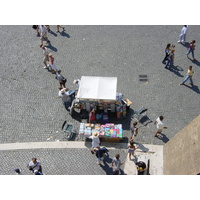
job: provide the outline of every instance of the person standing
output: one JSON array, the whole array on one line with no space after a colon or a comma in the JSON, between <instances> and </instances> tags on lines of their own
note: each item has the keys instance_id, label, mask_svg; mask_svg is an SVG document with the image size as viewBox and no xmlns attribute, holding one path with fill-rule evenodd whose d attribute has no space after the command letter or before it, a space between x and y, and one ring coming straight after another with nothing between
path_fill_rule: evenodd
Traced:
<instances>
[{"instance_id":1,"label":"person standing","mask_svg":"<svg viewBox=\"0 0 200 200\"><path fill-rule=\"evenodd\" d=\"M44 69L48 69L47 62L48 64L49 56L48 57L49 51L48 50L43 44L41 47L43 51L44 59L43 57L43 62L45 66Z\"/></svg>"},{"instance_id":2,"label":"person standing","mask_svg":"<svg viewBox=\"0 0 200 200\"><path fill-rule=\"evenodd\" d=\"M59 91L60 90L58 94L58 97L62 98L62 101L67 111L68 110L69 112L69 108L71 105L71 100L70 93L68 88L65 88L59 87Z\"/></svg>"},{"instance_id":3,"label":"person standing","mask_svg":"<svg viewBox=\"0 0 200 200\"><path fill-rule=\"evenodd\" d=\"M38 158L32 158L32 160L29 164L28 166L30 171L32 171L34 173L36 170L42 173L42 169L41 164L37 159Z\"/></svg>"},{"instance_id":4,"label":"person standing","mask_svg":"<svg viewBox=\"0 0 200 200\"><path fill-rule=\"evenodd\" d=\"M80 86L80 82L82 82L78 79L75 79L73 82L74 85L76 85L76 89L78 90Z\"/></svg>"},{"instance_id":5,"label":"person standing","mask_svg":"<svg viewBox=\"0 0 200 200\"><path fill-rule=\"evenodd\" d=\"M130 144L127 149L128 149L129 159L130 161L131 159L131 155L135 156L134 155L134 151L135 153L136 147L134 145L133 141L130 141Z\"/></svg>"},{"instance_id":6,"label":"person standing","mask_svg":"<svg viewBox=\"0 0 200 200\"><path fill-rule=\"evenodd\" d=\"M122 161L118 158L120 158L120 154L116 154L112 161L112 164L111 165L113 169L114 175L119 175L120 166L125 162L120 162Z\"/></svg>"},{"instance_id":7,"label":"person standing","mask_svg":"<svg viewBox=\"0 0 200 200\"><path fill-rule=\"evenodd\" d=\"M164 117L163 116L159 116L161 117L158 117L154 123L155 126L156 124L157 130L154 136L157 137L157 136L160 132L161 134L163 129L168 129L166 128L168 127L164 126L163 121Z\"/></svg>"},{"instance_id":8,"label":"person standing","mask_svg":"<svg viewBox=\"0 0 200 200\"><path fill-rule=\"evenodd\" d=\"M88 138L92 139L92 142L91 153L94 153L94 148L96 148L100 147L100 143L99 134L96 132L92 134L93 135Z\"/></svg>"},{"instance_id":9,"label":"person standing","mask_svg":"<svg viewBox=\"0 0 200 200\"><path fill-rule=\"evenodd\" d=\"M60 87L66 88L65 86L66 80L67 82L66 78L65 78L60 74L61 72L61 70L58 70L56 73L57 79L59 82L60 83Z\"/></svg>"},{"instance_id":10,"label":"person standing","mask_svg":"<svg viewBox=\"0 0 200 200\"><path fill-rule=\"evenodd\" d=\"M95 111L93 108L89 114L89 121L88 119L89 123L96 123L96 116Z\"/></svg>"},{"instance_id":11,"label":"person standing","mask_svg":"<svg viewBox=\"0 0 200 200\"><path fill-rule=\"evenodd\" d=\"M132 141L133 142L135 137L138 135L138 128L135 126L137 126L137 122L134 122L132 126L130 128L131 132L130 141Z\"/></svg>"},{"instance_id":12,"label":"person standing","mask_svg":"<svg viewBox=\"0 0 200 200\"><path fill-rule=\"evenodd\" d=\"M146 164L142 161L140 161L136 163L136 166L138 171L138 175L144 175L145 170L147 169Z\"/></svg>"},{"instance_id":13,"label":"person standing","mask_svg":"<svg viewBox=\"0 0 200 200\"><path fill-rule=\"evenodd\" d=\"M46 42L47 44L51 42L48 40L47 33L48 31L45 25L38 25L38 30L40 34L40 39L41 41L40 48L43 44L44 39L46 39Z\"/></svg>"},{"instance_id":14,"label":"person standing","mask_svg":"<svg viewBox=\"0 0 200 200\"><path fill-rule=\"evenodd\" d=\"M182 85L189 79L190 79L190 85L193 86L193 82L192 77L194 73L193 68L192 70L192 66L189 66L189 68L187 72L186 76L183 82L179 84Z\"/></svg>"},{"instance_id":15,"label":"person standing","mask_svg":"<svg viewBox=\"0 0 200 200\"><path fill-rule=\"evenodd\" d=\"M179 37L179 40L176 42L181 43L182 42L183 44L186 40L186 36L188 31L188 25L184 25L181 31L181 33Z\"/></svg>"},{"instance_id":16,"label":"person standing","mask_svg":"<svg viewBox=\"0 0 200 200\"><path fill-rule=\"evenodd\" d=\"M192 55L193 60L196 60L194 57L195 43L197 41L193 40L192 40L189 46L188 51L186 54L187 56L187 58L191 51Z\"/></svg>"},{"instance_id":17,"label":"person standing","mask_svg":"<svg viewBox=\"0 0 200 200\"><path fill-rule=\"evenodd\" d=\"M171 52L170 51L168 58L167 56L167 61L165 67L166 68L171 69L171 68L174 63L174 53L175 49L172 49Z\"/></svg>"}]
</instances>

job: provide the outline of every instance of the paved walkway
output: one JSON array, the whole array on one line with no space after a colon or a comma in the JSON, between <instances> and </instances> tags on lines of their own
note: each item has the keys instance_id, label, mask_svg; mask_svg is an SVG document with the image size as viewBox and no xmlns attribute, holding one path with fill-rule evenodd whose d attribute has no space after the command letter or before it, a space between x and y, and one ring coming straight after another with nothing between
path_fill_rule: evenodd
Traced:
<instances>
[{"instance_id":1,"label":"paved walkway","mask_svg":"<svg viewBox=\"0 0 200 200\"><path fill-rule=\"evenodd\" d=\"M13 160L15 160L16 154L26 157L31 156L32 152L34 152L41 158L45 159L45 160L39 160L43 163L49 163L52 159L55 164L52 169L46 166L48 174L52 172L52 171L56 174L62 159L62 154L65 158L68 151L68 156L67 163L70 165L66 165L65 168L69 167L70 168L75 161L79 166L86 156L89 161L86 165L85 171L80 172L79 169L76 173L72 168L71 171L72 174L94 174L98 171L96 166L95 157L90 152L88 147L92 144L88 142L54 142L38 142L18 143L14 143L0 144L0 149L1 153L11 152L7 158L11 159L13 151ZM147 165L147 163L150 158L150 163L149 174L154 175L163 174L163 163L162 146L158 145L146 145L138 144L138 148L135 153L136 157L132 160L129 160L127 156L127 143L108 143L102 143L102 146L106 146L109 150L110 154L108 163L111 163L111 159L116 153L120 153L121 159L125 162L122 168L125 174L130 175L136 175L137 173L135 163L138 159L138 161L144 161ZM43 155L45 151L47 153L49 152L51 156L48 161ZM112 174L107 164L103 166L106 167L106 174ZM9 169L11 167L8 163L4 157L4 162L1 163L1 168L3 169L5 168L2 163L7 163ZM79 155L79 159L74 160L74 156L70 157L72 151L74 155ZM59 156L50 153L56 151L60 152ZM69 168L67 171L63 170L62 174L69 174ZM100 174L104 174L103 171L99 171ZM13 174L11 169L9 174ZM17 166L13 166L14 169ZM9 173L7 170L6 174Z\"/></svg>"}]
</instances>

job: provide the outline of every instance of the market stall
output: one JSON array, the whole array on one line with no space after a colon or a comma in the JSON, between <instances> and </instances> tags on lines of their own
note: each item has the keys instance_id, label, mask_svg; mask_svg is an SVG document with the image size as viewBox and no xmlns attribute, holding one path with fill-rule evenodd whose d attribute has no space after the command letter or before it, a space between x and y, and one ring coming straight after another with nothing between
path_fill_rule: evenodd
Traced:
<instances>
[{"instance_id":1,"label":"market stall","mask_svg":"<svg viewBox=\"0 0 200 200\"><path fill-rule=\"evenodd\" d=\"M106 77L86 76L82 76L81 79L77 94L71 106L70 111L72 117L75 109L85 110L89 113L92 109L99 112L99 116L101 113L103 119L103 113L108 113L108 111L112 113L116 113L116 117L119 118L117 119L126 117L126 112L127 114L128 109L132 103L129 99L123 99L123 95L121 93L117 93L117 77Z\"/></svg>"},{"instance_id":2,"label":"market stall","mask_svg":"<svg viewBox=\"0 0 200 200\"><path fill-rule=\"evenodd\" d=\"M100 139L101 137L101 141L114 142L120 142L123 138L123 133L122 124L115 124L111 123L101 124L81 123L80 124L79 133L80 137L90 137L92 134L97 133L98 133Z\"/></svg>"}]
</instances>

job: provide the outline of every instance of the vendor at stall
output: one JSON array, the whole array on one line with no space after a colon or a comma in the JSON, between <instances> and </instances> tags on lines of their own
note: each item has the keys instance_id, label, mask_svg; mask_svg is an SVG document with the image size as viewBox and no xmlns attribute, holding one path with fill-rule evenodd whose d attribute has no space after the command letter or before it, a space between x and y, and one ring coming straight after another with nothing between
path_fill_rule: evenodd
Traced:
<instances>
[{"instance_id":1,"label":"vendor at stall","mask_svg":"<svg viewBox=\"0 0 200 200\"><path fill-rule=\"evenodd\" d=\"M95 110L93 108L92 110L89 114L89 123L96 123L96 117Z\"/></svg>"}]
</instances>

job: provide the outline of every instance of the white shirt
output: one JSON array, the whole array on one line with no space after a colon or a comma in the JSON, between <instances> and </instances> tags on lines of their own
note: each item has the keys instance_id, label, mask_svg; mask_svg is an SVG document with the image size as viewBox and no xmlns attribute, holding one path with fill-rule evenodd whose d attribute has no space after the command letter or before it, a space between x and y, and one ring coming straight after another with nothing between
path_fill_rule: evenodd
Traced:
<instances>
[{"instance_id":1,"label":"white shirt","mask_svg":"<svg viewBox=\"0 0 200 200\"><path fill-rule=\"evenodd\" d=\"M45 46L45 49L43 49L43 55L46 56L50 53L49 52L47 48Z\"/></svg>"},{"instance_id":2,"label":"white shirt","mask_svg":"<svg viewBox=\"0 0 200 200\"><path fill-rule=\"evenodd\" d=\"M99 137L90 136L89 138L92 139L92 148L95 148L101 146L99 145L100 143Z\"/></svg>"},{"instance_id":3,"label":"white shirt","mask_svg":"<svg viewBox=\"0 0 200 200\"><path fill-rule=\"evenodd\" d=\"M188 26L186 27L184 26L181 31L181 34L187 34L188 30Z\"/></svg>"},{"instance_id":4,"label":"white shirt","mask_svg":"<svg viewBox=\"0 0 200 200\"><path fill-rule=\"evenodd\" d=\"M164 124L163 123L160 119L159 116L156 120L157 124L155 125L157 125L157 129L163 129L164 128Z\"/></svg>"},{"instance_id":5,"label":"white shirt","mask_svg":"<svg viewBox=\"0 0 200 200\"><path fill-rule=\"evenodd\" d=\"M114 164L114 168L115 170L119 170L119 169L121 165L121 160L116 158L115 156L112 161L113 163L114 161L115 166Z\"/></svg>"},{"instance_id":6,"label":"white shirt","mask_svg":"<svg viewBox=\"0 0 200 200\"><path fill-rule=\"evenodd\" d=\"M69 91L67 91L62 94L60 90L58 95L60 96L58 97L61 97L63 102L68 102L70 99L69 95Z\"/></svg>"},{"instance_id":7,"label":"white shirt","mask_svg":"<svg viewBox=\"0 0 200 200\"><path fill-rule=\"evenodd\" d=\"M32 160L29 164L29 167L30 165L33 169L34 170L39 170L41 165L42 164L38 161L37 160L35 165Z\"/></svg>"},{"instance_id":8,"label":"white shirt","mask_svg":"<svg viewBox=\"0 0 200 200\"><path fill-rule=\"evenodd\" d=\"M46 33L47 33L47 28L43 25L38 25L40 34L43 35Z\"/></svg>"}]
</instances>

